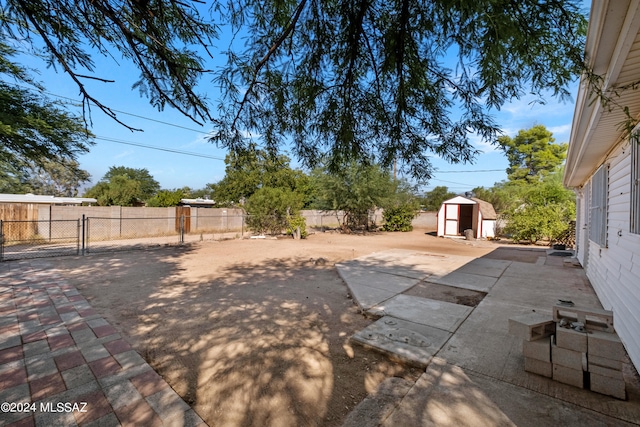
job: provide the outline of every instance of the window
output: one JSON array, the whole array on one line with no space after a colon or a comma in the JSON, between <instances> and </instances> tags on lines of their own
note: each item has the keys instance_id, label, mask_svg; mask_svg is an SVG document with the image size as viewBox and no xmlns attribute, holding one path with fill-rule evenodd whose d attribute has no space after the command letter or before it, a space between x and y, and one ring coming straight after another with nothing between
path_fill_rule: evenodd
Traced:
<instances>
[{"instance_id":1,"label":"window","mask_svg":"<svg viewBox=\"0 0 640 427\"><path fill-rule=\"evenodd\" d=\"M640 234L640 139L632 138L631 141L631 191L630 220L630 233Z\"/></svg>"},{"instance_id":2,"label":"window","mask_svg":"<svg viewBox=\"0 0 640 427\"><path fill-rule=\"evenodd\" d=\"M608 165L602 165L593 176L591 182L591 196L589 236L590 240L602 246L607 246L607 209L608 187Z\"/></svg>"}]
</instances>

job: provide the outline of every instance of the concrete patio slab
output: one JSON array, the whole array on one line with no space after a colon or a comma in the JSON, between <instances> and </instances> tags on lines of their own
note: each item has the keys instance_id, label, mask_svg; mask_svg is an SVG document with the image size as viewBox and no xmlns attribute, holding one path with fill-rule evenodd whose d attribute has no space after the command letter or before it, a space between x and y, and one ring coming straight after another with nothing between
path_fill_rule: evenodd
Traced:
<instances>
[{"instance_id":1,"label":"concrete patio slab","mask_svg":"<svg viewBox=\"0 0 640 427\"><path fill-rule=\"evenodd\" d=\"M421 280L408 276L399 274L397 275L373 270L369 268L358 266L341 266L338 270L339 274L344 281L351 284L351 288L358 287L366 287L392 291L396 293L401 293L410 288Z\"/></svg>"},{"instance_id":2,"label":"concrete patio slab","mask_svg":"<svg viewBox=\"0 0 640 427\"><path fill-rule=\"evenodd\" d=\"M436 426L440 427L477 426L517 426L521 427L558 426L576 427L613 425L611 418L585 408L533 391L494 379L448 363L437 356L396 408L380 425L385 427L406 426ZM615 420L615 426L629 426L633 424L620 420Z\"/></svg>"},{"instance_id":3,"label":"concrete patio slab","mask_svg":"<svg viewBox=\"0 0 640 427\"><path fill-rule=\"evenodd\" d=\"M389 316L385 316L354 335L351 339L361 345L388 354L392 358L411 365L426 368L432 358L442 346L450 338L451 333L432 327L407 321Z\"/></svg>"},{"instance_id":4,"label":"concrete patio slab","mask_svg":"<svg viewBox=\"0 0 640 427\"><path fill-rule=\"evenodd\" d=\"M486 275L481 275L474 273L467 273L459 271L455 271L439 278L429 278L429 281L439 284L458 287L478 291L489 292L498 280L497 277L494 277Z\"/></svg>"},{"instance_id":5,"label":"concrete patio slab","mask_svg":"<svg viewBox=\"0 0 640 427\"><path fill-rule=\"evenodd\" d=\"M481 275L498 278L504 273L511 263L511 261L503 260L488 259L478 258L464 265L455 271L458 272Z\"/></svg>"},{"instance_id":6,"label":"concrete patio slab","mask_svg":"<svg viewBox=\"0 0 640 427\"><path fill-rule=\"evenodd\" d=\"M439 329L451 335L431 359L426 371L405 396L397 399L395 405L385 399L385 410L379 412L363 426L514 426L611 426L640 425L640 379L628 359L622 362L627 394L626 401L568 385L525 371L521 339L508 334L509 318L533 312L551 315L551 309L558 299L572 300L578 306L601 308L601 304L582 269L563 267L563 263L550 262L542 256L537 264L516 261L486 258L458 265L458 269L438 279L434 274L427 281L463 288L471 284L473 290L484 290L488 295L474 308L400 294L370 309L369 314L391 316ZM386 333L379 320L371 330ZM395 391L396 397L405 391L401 383ZM355 414L348 419L364 419ZM387 390L385 396L395 395ZM431 335L422 333L428 340Z\"/></svg>"},{"instance_id":7,"label":"concrete patio slab","mask_svg":"<svg viewBox=\"0 0 640 427\"><path fill-rule=\"evenodd\" d=\"M398 295L370 309L366 313L376 316L389 316L436 328L450 332L454 332L472 311L471 307L435 300L405 295Z\"/></svg>"},{"instance_id":8,"label":"concrete patio slab","mask_svg":"<svg viewBox=\"0 0 640 427\"><path fill-rule=\"evenodd\" d=\"M365 311L394 297L398 293L391 291L383 290L366 286L355 286L350 289L352 298L361 309Z\"/></svg>"}]
</instances>

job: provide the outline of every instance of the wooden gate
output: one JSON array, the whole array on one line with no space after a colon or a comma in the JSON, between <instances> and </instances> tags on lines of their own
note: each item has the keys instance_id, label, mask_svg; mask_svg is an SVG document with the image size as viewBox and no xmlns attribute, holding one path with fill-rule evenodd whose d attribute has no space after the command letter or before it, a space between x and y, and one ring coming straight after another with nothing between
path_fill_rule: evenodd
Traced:
<instances>
[{"instance_id":1,"label":"wooden gate","mask_svg":"<svg viewBox=\"0 0 640 427\"><path fill-rule=\"evenodd\" d=\"M175 228L177 232L181 232L181 226L182 216L184 216L184 222L183 227L184 225L183 233L190 233L191 220L190 213L190 207L186 206L177 206L176 209Z\"/></svg>"}]
</instances>

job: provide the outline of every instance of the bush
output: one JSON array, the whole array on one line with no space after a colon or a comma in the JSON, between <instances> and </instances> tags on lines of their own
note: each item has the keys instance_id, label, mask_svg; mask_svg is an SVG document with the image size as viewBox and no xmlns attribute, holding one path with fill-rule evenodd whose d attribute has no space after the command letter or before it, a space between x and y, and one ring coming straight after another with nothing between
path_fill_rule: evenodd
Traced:
<instances>
[{"instance_id":1,"label":"bush","mask_svg":"<svg viewBox=\"0 0 640 427\"><path fill-rule=\"evenodd\" d=\"M290 217L288 221L288 234L294 235L299 227L300 233L300 238L305 239L308 235L306 228L306 219L298 214L298 215Z\"/></svg>"},{"instance_id":2,"label":"bush","mask_svg":"<svg viewBox=\"0 0 640 427\"><path fill-rule=\"evenodd\" d=\"M417 214L414 203L406 203L395 206L385 208L383 214L385 222L383 229L386 231L398 231L405 232L413 230L412 221Z\"/></svg>"},{"instance_id":3,"label":"bush","mask_svg":"<svg viewBox=\"0 0 640 427\"><path fill-rule=\"evenodd\" d=\"M302 197L298 194L294 192L280 188L275 188L263 187L256 191L246 202L246 210L248 214L247 221L248 227L254 231L261 234L281 234L284 230L288 230L291 219L299 216L299 211L302 206Z\"/></svg>"},{"instance_id":4,"label":"bush","mask_svg":"<svg viewBox=\"0 0 640 427\"><path fill-rule=\"evenodd\" d=\"M507 216L507 224L503 232L510 235L515 241L526 240L535 244L538 240L545 239L551 240L560 235L568 229L571 220L575 214L571 208L557 203L553 203L545 206L522 206L510 212Z\"/></svg>"}]
</instances>

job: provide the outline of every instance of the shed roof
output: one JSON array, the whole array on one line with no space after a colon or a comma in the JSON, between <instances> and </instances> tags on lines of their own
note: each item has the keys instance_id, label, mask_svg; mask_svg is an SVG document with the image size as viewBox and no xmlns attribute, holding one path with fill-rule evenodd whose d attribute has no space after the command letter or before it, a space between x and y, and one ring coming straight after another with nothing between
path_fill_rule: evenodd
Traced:
<instances>
[{"instance_id":1,"label":"shed roof","mask_svg":"<svg viewBox=\"0 0 640 427\"><path fill-rule=\"evenodd\" d=\"M482 214L483 219L488 220L497 220L497 215L494 208L492 204L486 201L476 198L471 198L463 196L457 196L443 202L443 204L479 204L479 210Z\"/></svg>"},{"instance_id":2,"label":"shed roof","mask_svg":"<svg viewBox=\"0 0 640 427\"><path fill-rule=\"evenodd\" d=\"M490 220L497 220L497 215L494 208L492 204L486 201L476 198L470 198L475 201L479 204L479 209L482 214L483 219Z\"/></svg>"}]
</instances>

